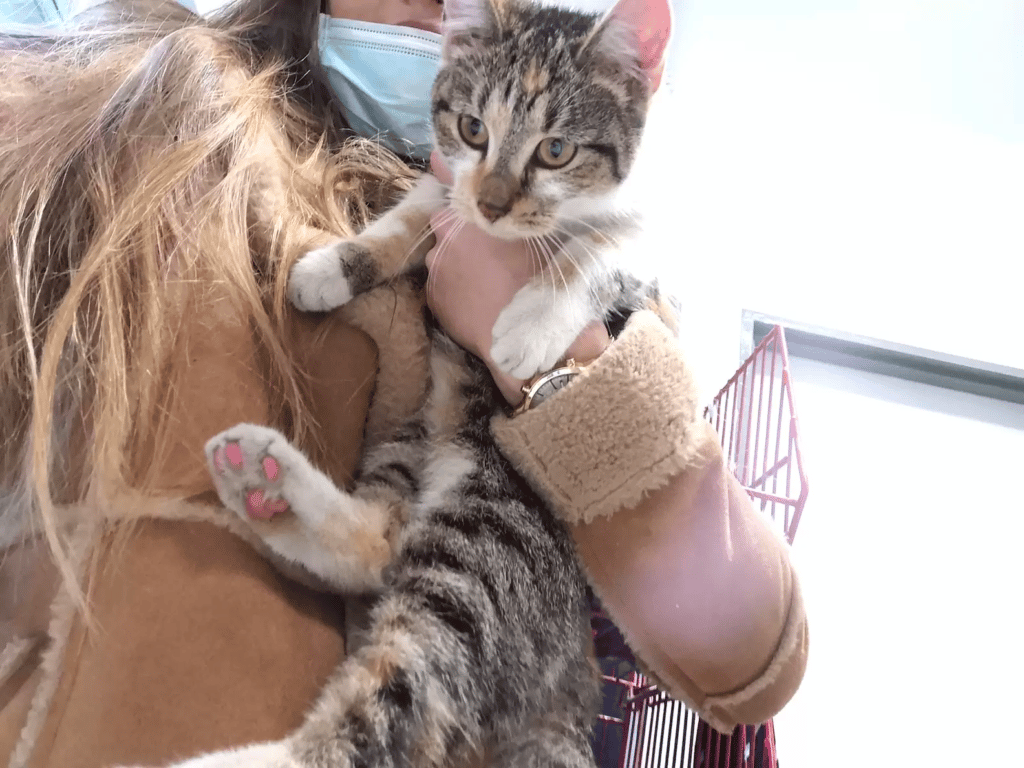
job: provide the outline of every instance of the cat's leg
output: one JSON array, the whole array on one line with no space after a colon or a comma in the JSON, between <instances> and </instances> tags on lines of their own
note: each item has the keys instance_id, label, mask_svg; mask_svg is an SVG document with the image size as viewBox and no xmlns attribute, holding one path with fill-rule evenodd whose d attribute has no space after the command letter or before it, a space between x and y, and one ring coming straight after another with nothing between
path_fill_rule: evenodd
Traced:
<instances>
[{"instance_id":1,"label":"cat's leg","mask_svg":"<svg viewBox=\"0 0 1024 768\"><path fill-rule=\"evenodd\" d=\"M337 488L327 476L318 470L275 429L241 423L212 438L205 447L208 465L221 501L247 523L274 552L288 562L298 564L332 586L344 591L376 591L382 586L382 571L393 559L392 541L404 512L393 499L359 497Z\"/></svg>"},{"instance_id":2,"label":"cat's leg","mask_svg":"<svg viewBox=\"0 0 1024 768\"><path fill-rule=\"evenodd\" d=\"M559 253L551 258L547 268L530 280L500 313L492 329L491 357L500 369L519 379L528 379L537 373L549 370L559 361L572 343L589 324L604 317L621 289L616 272L593 255L593 246L576 239L564 244Z\"/></svg>"},{"instance_id":3,"label":"cat's leg","mask_svg":"<svg viewBox=\"0 0 1024 768\"><path fill-rule=\"evenodd\" d=\"M304 726L290 740L290 747L300 766L354 766L439 768L458 764L494 740L508 744L527 719L550 713L553 725L535 740L522 740L508 755L529 756L539 764L583 768L599 696L596 671L587 659L589 632L582 577L572 557L567 535L551 517L533 507L507 499L512 491L485 453L473 465L440 455L425 469L423 499L430 498L432 470L458 468L457 479L447 478L434 506L427 502L407 528L395 563L388 573L389 589L375 608L368 644L349 659L327 685ZM491 495L502 487L500 499Z\"/></svg>"},{"instance_id":4,"label":"cat's leg","mask_svg":"<svg viewBox=\"0 0 1024 768\"><path fill-rule=\"evenodd\" d=\"M377 608L370 643L345 660L328 682L314 708L298 731L281 741L208 754L177 764L173 768L394 768L412 766L419 768L442 768L463 762L460 758L481 743L484 731L485 703L493 696L478 671L464 632L470 631L473 623L458 600L440 585L418 596L388 594Z\"/></svg>"},{"instance_id":5,"label":"cat's leg","mask_svg":"<svg viewBox=\"0 0 1024 768\"><path fill-rule=\"evenodd\" d=\"M552 712L549 716L535 721L523 728L500 747L492 762L492 768L594 768L595 762L591 741L592 724L588 727L567 719L564 712Z\"/></svg>"},{"instance_id":6,"label":"cat's leg","mask_svg":"<svg viewBox=\"0 0 1024 768\"><path fill-rule=\"evenodd\" d=\"M530 721L495 734L497 744L491 768L593 768L595 763L591 741L601 702L600 672L593 660L593 645L590 637L589 612L584 620L585 628L576 635L570 632L563 635L566 644L544 667L543 684L547 687ZM573 644L570 638L576 636L578 642Z\"/></svg>"},{"instance_id":7,"label":"cat's leg","mask_svg":"<svg viewBox=\"0 0 1024 768\"><path fill-rule=\"evenodd\" d=\"M539 678L567 660L541 658L536 666L524 666L524 658L492 657L501 639L489 636L499 628L487 625L498 617L479 614L481 599L465 581L449 582L426 571L413 583L388 594L376 609L370 643L345 661L329 681L304 726L283 741L210 754L179 764L174 768L395 768L407 766L438 768L465 763L467 756L479 755L495 736L499 741L491 763L498 768L594 768L589 737L596 711L597 689L596 674L578 676L580 685L566 684L565 676ZM548 701L547 712L528 721L505 713L523 706L523 701L541 695ZM497 664L518 676L514 686L492 673ZM578 657L568 659L569 666L586 667L583 647ZM492 730L497 721L502 722L501 735Z\"/></svg>"},{"instance_id":8,"label":"cat's leg","mask_svg":"<svg viewBox=\"0 0 1024 768\"><path fill-rule=\"evenodd\" d=\"M398 204L373 222L360 234L311 251L299 259L292 268L289 280L289 298L298 309L308 311L327 311L347 303L351 298L418 264L428 249L429 218L447 204L447 188L432 175L425 173Z\"/></svg>"}]
</instances>

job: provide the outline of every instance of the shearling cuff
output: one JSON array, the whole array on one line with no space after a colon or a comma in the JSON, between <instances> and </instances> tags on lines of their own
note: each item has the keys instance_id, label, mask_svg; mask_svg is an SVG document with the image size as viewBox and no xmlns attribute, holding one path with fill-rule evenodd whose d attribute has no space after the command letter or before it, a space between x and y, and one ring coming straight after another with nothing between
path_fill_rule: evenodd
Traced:
<instances>
[{"instance_id":1,"label":"shearling cuff","mask_svg":"<svg viewBox=\"0 0 1024 768\"><path fill-rule=\"evenodd\" d=\"M785 542L725 466L717 433L703 421L700 453L694 464L634 508L623 508L611 516L569 527L592 588L645 669L659 682L659 687L685 702L715 728L728 733L739 723L760 723L778 713L794 694L804 674L808 649L807 619L798 580Z\"/></svg>"},{"instance_id":2,"label":"shearling cuff","mask_svg":"<svg viewBox=\"0 0 1024 768\"><path fill-rule=\"evenodd\" d=\"M698 416L696 389L678 342L652 311L635 312L621 335L576 381L536 409L513 418L496 417L491 426L498 445L568 523L586 522L635 505L689 465L696 455L699 436L693 428Z\"/></svg>"}]
</instances>

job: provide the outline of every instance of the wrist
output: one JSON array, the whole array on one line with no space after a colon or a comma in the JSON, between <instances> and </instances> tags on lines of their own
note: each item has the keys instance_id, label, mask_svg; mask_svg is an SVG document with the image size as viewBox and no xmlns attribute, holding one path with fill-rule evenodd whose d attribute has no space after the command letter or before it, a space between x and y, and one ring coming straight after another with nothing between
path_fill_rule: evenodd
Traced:
<instances>
[{"instance_id":1,"label":"wrist","mask_svg":"<svg viewBox=\"0 0 1024 768\"><path fill-rule=\"evenodd\" d=\"M611 340L606 328L602 322L595 321L583 331L566 351L562 359L574 358L579 364L587 364L599 357L609 345ZM524 388L529 384L529 380L516 379L503 371L487 356L485 360L497 385L505 398L511 406L518 407L525 398Z\"/></svg>"}]
</instances>

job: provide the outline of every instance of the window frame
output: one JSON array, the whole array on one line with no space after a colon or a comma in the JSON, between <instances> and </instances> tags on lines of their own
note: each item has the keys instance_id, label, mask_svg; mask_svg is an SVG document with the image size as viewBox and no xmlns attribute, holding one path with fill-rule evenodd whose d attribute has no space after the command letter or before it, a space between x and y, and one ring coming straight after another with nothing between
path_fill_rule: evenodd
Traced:
<instances>
[{"instance_id":1,"label":"window frame","mask_svg":"<svg viewBox=\"0 0 1024 768\"><path fill-rule=\"evenodd\" d=\"M871 373L876 373L975 395L997 399L1008 403L1024 405L1024 370L946 354L939 352L801 323L750 310L743 309L741 325L741 360L745 360L776 324L783 327L790 356L804 358Z\"/></svg>"}]
</instances>

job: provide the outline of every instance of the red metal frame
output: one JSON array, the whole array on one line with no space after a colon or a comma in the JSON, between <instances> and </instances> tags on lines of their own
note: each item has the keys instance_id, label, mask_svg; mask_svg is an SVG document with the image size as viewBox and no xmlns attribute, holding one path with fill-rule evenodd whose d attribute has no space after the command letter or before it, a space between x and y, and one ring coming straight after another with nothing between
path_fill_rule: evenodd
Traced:
<instances>
[{"instance_id":1,"label":"red metal frame","mask_svg":"<svg viewBox=\"0 0 1024 768\"><path fill-rule=\"evenodd\" d=\"M800 452L798 423L794 406L784 329L776 325L722 388L704 413L719 434L730 469L760 508L775 522L785 537L792 545L809 490ZM636 671L624 679L605 675L606 692L614 685L622 689L619 698L622 717L600 715L595 746L602 766L615 765L619 768L777 768L774 726L771 720L757 728L742 725L731 734L719 734L700 720L695 713L657 688ZM620 755L606 754L609 729L619 729Z\"/></svg>"},{"instance_id":2,"label":"red metal frame","mask_svg":"<svg viewBox=\"0 0 1024 768\"><path fill-rule=\"evenodd\" d=\"M808 485L801 457L798 422L794 406L785 336L781 326L775 326L719 392L704 413L720 436L726 457L733 472L753 499L779 524L788 541L792 544L807 497ZM781 520L776 516L779 506L784 511Z\"/></svg>"}]
</instances>

